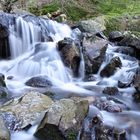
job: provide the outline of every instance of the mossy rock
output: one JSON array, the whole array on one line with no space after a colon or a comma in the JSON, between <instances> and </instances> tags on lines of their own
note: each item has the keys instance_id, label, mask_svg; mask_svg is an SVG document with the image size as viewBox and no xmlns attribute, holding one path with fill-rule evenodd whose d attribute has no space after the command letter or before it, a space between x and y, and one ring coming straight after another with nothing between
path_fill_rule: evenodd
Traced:
<instances>
[{"instance_id":1,"label":"mossy rock","mask_svg":"<svg viewBox=\"0 0 140 140\"><path fill-rule=\"evenodd\" d=\"M135 33L140 34L140 14L135 14L137 15L123 15L119 16L121 15L117 16L119 15L115 16L106 16L106 29L105 34L107 35L112 31L117 31L115 30L120 31L127 31L125 30L131 31Z\"/></svg>"}]
</instances>

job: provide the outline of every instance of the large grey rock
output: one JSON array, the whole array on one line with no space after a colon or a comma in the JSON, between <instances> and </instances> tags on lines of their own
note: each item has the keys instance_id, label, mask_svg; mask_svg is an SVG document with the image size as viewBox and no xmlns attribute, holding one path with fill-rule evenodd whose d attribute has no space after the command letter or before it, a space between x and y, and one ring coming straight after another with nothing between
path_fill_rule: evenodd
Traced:
<instances>
[{"instance_id":1,"label":"large grey rock","mask_svg":"<svg viewBox=\"0 0 140 140\"><path fill-rule=\"evenodd\" d=\"M1 115L0 117L0 140L10 140L10 133L7 127L6 127L3 119Z\"/></svg>"},{"instance_id":2,"label":"large grey rock","mask_svg":"<svg viewBox=\"0 0 140 140\"><path fill-rule=\"evenodd\" d=\"M58 49L62 58L63 63L64 61L65 66L66 66L72 69L74 76L78 76L78 72L80 64L80 59L81 61L80 54L80 50L79 46L80 48L79 44L76 43L76 42L69 38L64 38L64 40L58 42Z\"/></svg>"},{"instance_id":3,"label":"large grey rock","mask_svg":"<svg viewBox=\"0 0 140 140\"><path fill-rule=\"evenodd\" d=\"M73 99L61 99L61 100L56 102L51 106L38 127L34 135L42 140L56 140L57 137L57 140L75 140L78 134L78 133L82 126L82 122L87 114L88 110L88 102L87 100L75 98L75 100Z\"/></svg>"},{"instance_id":4,"label":"large grey rock","mask_svg":"<svg viewBox=\"0 0 140 140\"><path fill-rule=\"evenodd\" d=\"M24 128L25 127L30 124L31 124L35 121L40 118L41 114L42 113L46 111L51 104L52 106L53 101L49 97L38 92L29 92L18 98L13 99L6 103L2 106L1 105L0 111L3 113L7 112L11 112L11 114L15 114L15 117L21 122L20 129Z\"/></svg>"},{"instance_id":5,"label":"large grey rock","mask_svg":"<svg viewBox=\"0 0 140 140\"><path fill-rule=\"evenodd\" d=\"M92 37L87 38L89 37L85 37L83 41L84 53L83 51L85 62L85 73L88 74L93 74L97 73L105 57L105 54L107 47L108 42L105 40L101 38L94 36L90 36Z\"/></svg>"},{"instance_id":6,"label":"large grey rock","mask_svg":"<svg viewBox=\"0 0 140 140\"><path fill-rule=\"evenodd\" d=\"M101 17L98 17L94 19L85 20L81 21L78 23L79 29L83 32L88 32L94 34L104 31L106 29L105 24L105 20L104 16L99 16Z\"/></svg>"}]
</instances>

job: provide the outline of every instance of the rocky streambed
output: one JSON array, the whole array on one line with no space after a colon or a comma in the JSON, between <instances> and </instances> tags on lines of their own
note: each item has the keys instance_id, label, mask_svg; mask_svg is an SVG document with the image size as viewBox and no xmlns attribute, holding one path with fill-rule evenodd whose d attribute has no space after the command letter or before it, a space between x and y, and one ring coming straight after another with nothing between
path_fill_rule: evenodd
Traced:
<instances>
[{"instance_id":1,"label":"rocky streambed","mask_svg":"<svg viewBox=\"0 0 140 140\"><path fill-rule=\"evenodd\" d=\"M0 16L0 51L0 104L0 139L5 140L37 140L97 140L139 140L139 136L140 126L139 122L140 112L139 106L140 98L140 79L139 64L140 38L134 35L130 32L124 32L114 31L110 33L108 38L101 33L105 30L104 22L99 18L92 20L80 22L77 26L73 27L72 29L65 24L61 24L51 20L33 16L34 15L16 15L1 13Z\"/></svg>"}]
</instances>

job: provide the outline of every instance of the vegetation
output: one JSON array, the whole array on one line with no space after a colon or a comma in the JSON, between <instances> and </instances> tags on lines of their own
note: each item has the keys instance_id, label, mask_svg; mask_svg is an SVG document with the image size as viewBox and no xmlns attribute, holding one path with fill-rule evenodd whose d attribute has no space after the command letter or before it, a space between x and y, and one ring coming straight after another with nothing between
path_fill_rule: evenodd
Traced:
<instances>
[{"instance_id":1,"label":"vegetation","mask_svg":"<svg viewBox=\"0 0 140 140\"><path fill-rule=\"evenodd\" d=\"M119 16L123 14L136 14L140 13L140 1L138 0L51 0L53 1L49 4L45 5L40 8L41 7L30 7L30 11L37 15L51 13L59 9L60 6L61 11L65 13L69 18L70 19L74 21L77 21L83 18L96 17L94 16L103 15L101 14L106 15L109 17Z\"/></svg>"}]
</instances>

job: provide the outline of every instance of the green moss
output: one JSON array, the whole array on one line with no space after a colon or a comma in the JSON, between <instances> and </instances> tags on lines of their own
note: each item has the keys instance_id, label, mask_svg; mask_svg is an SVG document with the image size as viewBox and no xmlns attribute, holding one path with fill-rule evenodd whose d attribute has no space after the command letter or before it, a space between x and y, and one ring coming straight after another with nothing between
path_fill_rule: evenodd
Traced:
<instances>
[{"instance_id":1,"label":"green moss","mask_svg":"<svg viewBox=\"0 0 140 140\"><path fill-rule=\"evenodd\" d=\"M75 131L77 130L71 129L69 130L68 130L66 138L68 139L66 140L76 140L78 133Z\"/></svg>"},{"instance_id":2,"label":"green moss","mask_svg":"<svg viewBox=\"0 0 140 140\"><path fill-rule=\"evenodd\" d=\"M81 8L74 6L71 7L71 6L68 7L67 5L66 9L66 13L69 18L74 21L77 21L83 18L84 17L85 18L88 14L88 12Z\"/></svg>"},{"instance_id":3,"label":"green moss","mask_svg":"<svg viewBox=\"0 0 140 140\"><path fill-rule=\"evenodd\" d=\"M54 12L58 10L60 6L59 5L58 3L52 3L48 5L45 5L39 10L41 15L45 15L45 14Z\"/></svg>"},{"instance_id":4,"label":"green moss","mask_svg":"<svg viewBox=\"0 0 140 140\"><path fill-rule=\"evenodd\" d=\"M45 5L41 7L30 6L29 9L30 12L36 15L46 15L47 13L51 13L57 11L59 8L60 7L58 3L50 3L52 4Z\"/></svg>"}]
</instances>

